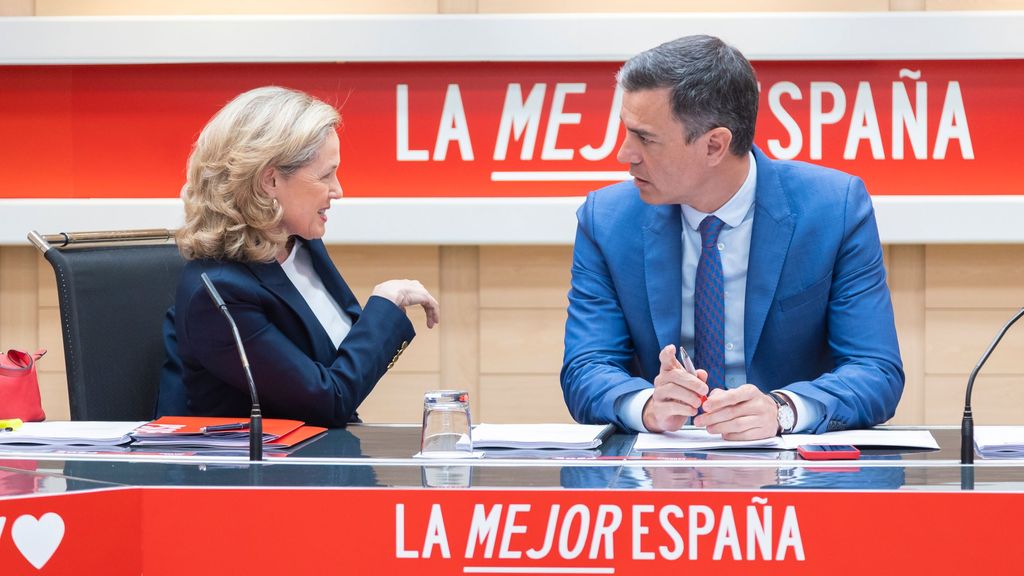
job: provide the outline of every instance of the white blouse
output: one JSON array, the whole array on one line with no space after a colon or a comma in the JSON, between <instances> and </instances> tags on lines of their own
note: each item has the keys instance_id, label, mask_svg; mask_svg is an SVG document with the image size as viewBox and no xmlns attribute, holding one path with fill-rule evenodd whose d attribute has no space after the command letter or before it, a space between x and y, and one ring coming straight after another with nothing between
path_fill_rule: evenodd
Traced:
<instances>
[{"instance_id":1,"label":"white blouse","mask_svg":"<svg viewBox=\"0 0 1024 576\"><path fill-rule=\"evenodd\" d=\"M309 250L301 240L296 239L293 249L281 267L307 303L320 322L336 348L339 346L351 329L352 320L327 290L314 268Z\"/></svg>"}]
</instances>

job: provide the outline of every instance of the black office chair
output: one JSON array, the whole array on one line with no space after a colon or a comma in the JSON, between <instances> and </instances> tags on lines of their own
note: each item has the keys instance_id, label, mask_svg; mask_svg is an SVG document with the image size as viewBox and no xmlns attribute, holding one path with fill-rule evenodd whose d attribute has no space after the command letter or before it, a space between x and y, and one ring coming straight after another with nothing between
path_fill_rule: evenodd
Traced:
<instances>
[{"instance_id":1,"label":"black office chair","mask_svg":"<svg viewBox=\"0 0 1024 576\"><path fill-rule=\"evenodd\" d=\"M45 236L33 231L28 238L52 265L56 274L66 365L71 419L76 420L147 420L153 417L161 367L165 359L162 329L166 311L173 302L178 279L184 262L174 243L172 230L140 230L123 232L65 233Z\"/></svg>"}]
</instances>

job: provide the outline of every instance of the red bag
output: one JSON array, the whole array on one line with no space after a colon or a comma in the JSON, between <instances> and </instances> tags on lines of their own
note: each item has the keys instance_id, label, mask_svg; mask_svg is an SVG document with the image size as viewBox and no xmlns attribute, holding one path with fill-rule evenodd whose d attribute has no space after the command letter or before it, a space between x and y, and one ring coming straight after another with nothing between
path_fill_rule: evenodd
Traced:
<instances>
[{"instance_id":1,"label":"red bag","mask_svg":"<svg viewBox=\"0 0 1024 576\"><path fill-rule=\"evenodd\" d=\"M19 418L24 421L45 421L45 414L42 408L35 362L45 355L46 350L42 349L33 354L20 350L11 349L5 354L0 354L0 419Z\"/></svg>"}]
</instances>

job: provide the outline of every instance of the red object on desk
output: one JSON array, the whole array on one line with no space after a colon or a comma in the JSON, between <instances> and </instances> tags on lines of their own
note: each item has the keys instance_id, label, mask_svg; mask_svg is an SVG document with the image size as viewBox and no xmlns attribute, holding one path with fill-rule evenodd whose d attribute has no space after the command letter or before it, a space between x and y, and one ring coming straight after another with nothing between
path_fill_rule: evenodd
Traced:
<instances>
[{"instance_id":1,"label":"red object on desk","mask_svg":"<svg viewBox=\"0 0 1024 576\"><path fill-rule=\"evenodd\" d=\"M164 416L138 428L134 433L135 437L160 436L168 434L179 435L203 435L201 428L236 423L246 420L245 418L235 417L203 417L181 416ZM302 427L304 423L298 420L276 419L263 419L263 431L264 437L270 436L274 439L278 439ZM226 432L232 434L248 434L248 430L235 430ZM211 436L219 432L210 432Z\"/></svg>"},{"instance_id":2,"label":"red object on desk","mask_svg":"<svg viewBox=\"0 0 1024 576\"><path fill-rule=\"evenodd\" d=\"M860 450L851 445L802 445L797 448L798 453L804 460L852 460L859 459L860 455Z\"/></svg>"}]
</instances>

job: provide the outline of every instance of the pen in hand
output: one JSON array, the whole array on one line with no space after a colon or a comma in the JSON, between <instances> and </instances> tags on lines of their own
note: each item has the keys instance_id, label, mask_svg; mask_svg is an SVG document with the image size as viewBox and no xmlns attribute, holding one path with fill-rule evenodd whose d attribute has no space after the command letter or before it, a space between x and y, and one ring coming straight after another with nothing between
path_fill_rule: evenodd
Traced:
<instances>
[{"instance_id":1,"label":"pen in hand","mask_svg":"<svg viewBox=\"0 0 1024 576\"><path fill-rule=\"evenodd\" d=\"M677 359L685 371L690 374L696 376L696 369L690 357L683 346L680 345L676 347L677 353L676 352ZM707 395L701 395L701 406L707 399Z\"/></svg>"},{"instance_id":2,"label":"pen in hand","mask_svg":"<svg viewBox=\"0 0 1024 576\"><path fill-rule=\"evenodd\" d=\"M204 433L225 431L246 430L250 427L248 422L238 422L236 423L232 423L201 427L200 429L200 433Z\"/></svg>"}]
</instances>

